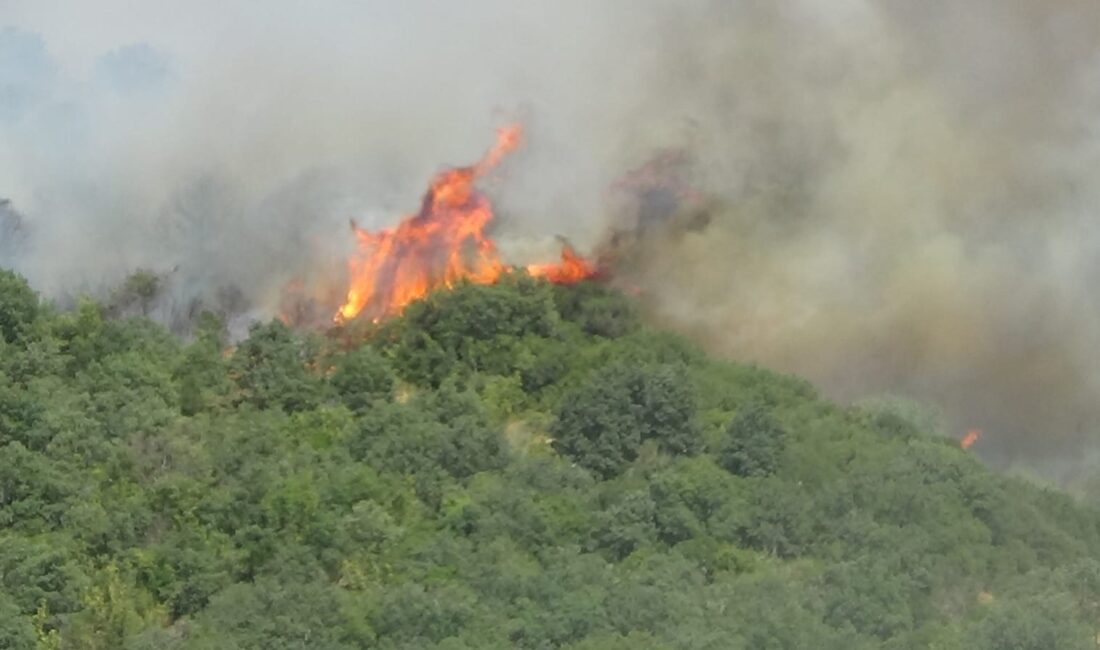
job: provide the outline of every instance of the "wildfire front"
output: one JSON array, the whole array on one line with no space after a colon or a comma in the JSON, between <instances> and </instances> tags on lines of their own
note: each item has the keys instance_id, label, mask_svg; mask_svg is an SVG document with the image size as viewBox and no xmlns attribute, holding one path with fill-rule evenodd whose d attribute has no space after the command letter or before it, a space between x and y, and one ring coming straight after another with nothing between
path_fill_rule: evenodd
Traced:
<instances>
[{"instance_id":1,"label":"wildfire front","mask_svg":"<svg viewBox=\"0 0 1100 650\"><path fill-rule=\"evenodd\" d=\"M495 144L480 161L471 166L444 170L433 179L417 214L405 218L395 227L373 233L353 224L358 247L348 264L349 284L344 303L335 316L337 323L359 318L378 320L399 313L404 307L435 289L452 286L462 280L483 284L493 283L513 268L503 262L495 243L487 231L494 215L490 199L476 189L475 182L495 166L522 141L522 128L517 124L500 130ZM595 276L595 266L565 244L560 263L530 265L526 268L530 274L557 283L571 283Z\"/></svg>"}]
</instances>

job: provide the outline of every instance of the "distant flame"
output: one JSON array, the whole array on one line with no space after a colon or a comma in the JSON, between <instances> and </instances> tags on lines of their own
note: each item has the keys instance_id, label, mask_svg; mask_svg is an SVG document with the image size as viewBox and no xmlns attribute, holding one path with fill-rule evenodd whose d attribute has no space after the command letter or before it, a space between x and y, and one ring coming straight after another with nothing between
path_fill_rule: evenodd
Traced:
<instances>
[{"instance_id":1,"label":"distant flame","mask_svg":"<svg viewBox=\"0 0 1100 650\"><path fill-rule=\"evenodd\" d=\"M350 282L345 301L335 316L336 322L346 322L361 316L376 320L398 313L406 306L437 288L454 285L461 280L482 284L493 283L511 268L500 259L495 242L485 232L494 215L490 201L474 187L474 183L520 144L523 133L519 124L499 129L497 142L480 161L471 166L444 170L433 179L417 214L404 219L394 228L371 232L352 224L359 246L348 265ZM557 283L570 283L594 276L595 270L589 262L565 245L560 263L529 266L530 274Z\"/></svg>"},{"instance_id":2,"label":"distant flame","mask_svg":"<svg viewBox=\"0 0 1100 650\"><path fill-rule=\"evenodd\" d=\"M960 442L961 448L965 450L971 448L981 437L983 432L978 429L972 429L966 434Z\"/></svg>"}]
</instances>

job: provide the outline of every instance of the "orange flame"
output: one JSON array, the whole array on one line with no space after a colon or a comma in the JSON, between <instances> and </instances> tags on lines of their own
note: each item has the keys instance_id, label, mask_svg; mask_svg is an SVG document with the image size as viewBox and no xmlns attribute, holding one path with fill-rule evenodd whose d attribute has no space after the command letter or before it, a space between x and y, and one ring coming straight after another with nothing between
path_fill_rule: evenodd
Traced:
<instances>
[{"instance_id":1,"label":"orange flame","mask_svg":"<svg viewBox=\"0 0 1100 650\"><path fill-rule=\"evenodd\" d=\"M481 160L471 166L444 170L433 179L417 214L405 218L396 227L373 233L352 224L359 246L348 264L350 282L345 301L335 316L336 322L346 322L361 316L376 320L398 313L406 306L437 288L454 286L460 279L482 284L493 283L511 268L500 259L495 242L485 232L494 215L490 201L474 188L474 183L520 144L523 130L518 124L499 129L496 143ZM560 264L534 265L528 268L530 274L557 283L572 283L595 275L592 265L566 245Z\"/></svg>"},{"instance_id":2,"label":"orange flame","mask_svg":"<svg viewBox=\"0 0 1100 650\"><path fill-rule=\"evenodd\" d=\"M960 442L961 448L965 450L971 448L981 437L983 432L979 429L972 429L966 434Z\"/></svg>"},{"instance_id":3,"label":"orange flame","mask_svg":"<svg viewBox=\"0 0 1100 650\"><path fill-rule=\"evenodd\" d=\"M580 255L567 243L563 243L560 262L548 264L533 264L526 267L527 272L532 276L544 278L555 284L572 284L586 279L595 277L598 273L596 267L588 260Z\"/></svg>"}]
</instances>

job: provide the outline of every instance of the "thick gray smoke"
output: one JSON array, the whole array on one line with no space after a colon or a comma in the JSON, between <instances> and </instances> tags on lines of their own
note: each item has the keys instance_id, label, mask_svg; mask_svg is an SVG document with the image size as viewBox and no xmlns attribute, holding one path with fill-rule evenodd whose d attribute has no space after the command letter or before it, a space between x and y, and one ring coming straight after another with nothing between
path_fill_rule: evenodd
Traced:
<instances>
[{"instance_id":1,"label":"thick gray smoke","mask_svg":"<svg viewBox=\"0 0 1100 650\"><path fill-rule=\"evenodd\" d=\"M678 20L670 30L664 92L653 99L658 111L670 103L695 118L690 134L705 187L723 197L709 227L651 244L638 282L654 292L657 312L721 350L809 376L832 395L851 399L875 390L903 393L941 404L959 434L972 426L986 430L981 451L1002 462L1049 461L1063 479L1070 468L1055 466L1100 435L1100 255L1100 2L981 1L969 2L822 3L817 13L804 3L727 4Z\"/></svg>"},{"instance_id":2,"label":"thick gray smoke","mask_svg":"<svg viewBox=\"0 0 1100 650\"><path fill-rule=\"evenodd\" d=\"M704 197L706 219L642 238L623 265L623 281L643 289L653 315L700 338L717 352L803 374L840 399L892 392L941 404L952 427L986 429L977 451L1000 463L1024 463L1064 477L1100 436L1100 219L1100 4L1093 0L791 0L548 2L267 2L263 6L202 0L172 12L157 4L106 0L77 7L65 2L0 0L0 81L0 196L11 199L24 243L0 247L0 263L17 266L49 297L107 290L139 267L163 274L168 295L157 314L169 320L228 302L253 315L271 314L289 281L339 275L349 246L347 219L379 227L414 209L432 171L477 159L502 121L524 120L530 139L489 188L500 205L502 244L514 257L528 257L559 233L590 249L631 209L611 188L624 172L671 148L690 153L690 189Z\"/></svg>"}]
</instances>

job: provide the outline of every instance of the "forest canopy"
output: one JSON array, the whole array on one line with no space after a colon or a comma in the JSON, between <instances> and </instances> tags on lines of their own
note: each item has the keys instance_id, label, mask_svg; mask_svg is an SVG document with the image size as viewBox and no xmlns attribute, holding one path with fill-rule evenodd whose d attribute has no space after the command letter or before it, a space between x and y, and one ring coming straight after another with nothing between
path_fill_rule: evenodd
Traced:
<instances>
[{"instance_id":1,"label":"forest canopy","mask_svg":"<svg viewBox=\"0 0 1100 650\"><path fill-rule=\"evenodd\" d=\"M630 298L594 283L562 288L521 275L435 293L387 323L325 335L294 330L277 321L255 325L244 340L231 342L219 317L205 313L191 338L183 341L143 316L124 318L92 300L64 312L42 302L20 276L0 271L0 648L21 649L527 649L873 648L1008 649L1095 648L1100 616L1100 513L1062 493L993 473L955 442L927 429L925 418L880 403L848 408L822 400L805 380L707 356L688 341L645 325Z\"/></svg>"}]
</instances>

